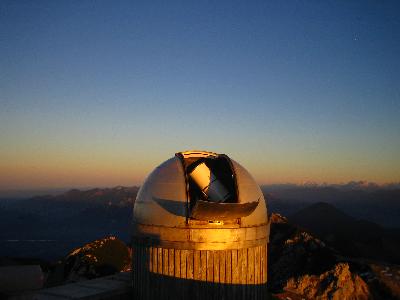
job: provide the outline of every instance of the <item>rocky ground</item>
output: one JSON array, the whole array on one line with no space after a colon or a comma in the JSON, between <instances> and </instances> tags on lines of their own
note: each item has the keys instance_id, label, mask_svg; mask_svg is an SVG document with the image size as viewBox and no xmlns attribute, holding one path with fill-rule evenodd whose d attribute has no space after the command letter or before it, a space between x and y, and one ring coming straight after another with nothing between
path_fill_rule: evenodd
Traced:
<instances>
[{"instance_id":1,"label":"rocky ground","mask_svg":"<svg viewBox=\"0 0 400 300\"><path fill-rule=\"evenodd\" d=\"M131 266L131 257L130 248L126 246L123 242L115 237L108 237L106 238L94 241L72 251L62 260L52 267L49 273L46 283L47 287L53 286L61 284L81 281L96 278L113 274L117 272L128 271Z\"/></svg>"},{"instance_id":2,"label":"rocky ground","mask_svg":"<svg viewBox=\"0 0 400 300\"><path fill-rule=\"evenodd\" d=\"M400 299L400 280L399 266L384 264L361 259L347 258L342 256L335 250L319 239L315 238L312 234L289 222L286 218L278 214L271 214L271 227L269 269L269 285L270 289L278 299Z\"/></svg>"},{"instance_id":3,"label":"rocky ground","mask_svg":"<svg viewBox=\"0 0 400 300\"><path fill-rule=\"evenodd\" d=\"M278 214L271 214L271 231L269 249L268 283L269 289L277 299L293 300L302 299L400 299L400 266L357 258L346 257L331 247L324 241L317 238L311 233L291 223L284 217ZM105 276L118 272L129 270L131 264L130 249L120 240L114 237L108 237L87 244L72 251L62 260L47 268L47 287Z\"/></svg>"}]
</instances>

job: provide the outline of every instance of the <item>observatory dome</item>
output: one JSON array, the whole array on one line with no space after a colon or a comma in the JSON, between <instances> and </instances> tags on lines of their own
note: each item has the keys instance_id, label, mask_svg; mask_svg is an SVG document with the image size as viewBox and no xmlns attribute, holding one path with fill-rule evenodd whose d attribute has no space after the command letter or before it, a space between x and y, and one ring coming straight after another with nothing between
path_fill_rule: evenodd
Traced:
<instances>
[{"instance_id":1,"label":"observatory dome","mask_svg":"<svg viewBox=\"0 0 400 300\"><path fill-rule=\"evenodd\" d=\"M244 284L262 285L266 283L267 249L269 234L269 226L266 203L262 191L247 170L238 163L226 155L202 151L188 151L177 153L157 167L147 178L138 193L134 206L132 228L133 270L134 286L137 279L137 286L145 295L155 293L152 289L145 291L141 288L152 284L141 282L149 274L173 277L187 280L217 282L227 284ZM223 264L224 273L228 272L221 282L221 276L215 277L215 268L221 269ZM211 267L214 271L212 279L202 275L202 271L208 273ZM239 267L236 258L246 256L246 262L242 261ZM215 255L212 264L207 263L210 255ZM184 260L185 270L177 273L177 268L181 269ZM196 263L196 255L200 256ZM176 271L170 272L171 268ZM203 255L205 260L201 261ZM167 264L164 269L163 264Z\"/></svg>"}]
</instances>

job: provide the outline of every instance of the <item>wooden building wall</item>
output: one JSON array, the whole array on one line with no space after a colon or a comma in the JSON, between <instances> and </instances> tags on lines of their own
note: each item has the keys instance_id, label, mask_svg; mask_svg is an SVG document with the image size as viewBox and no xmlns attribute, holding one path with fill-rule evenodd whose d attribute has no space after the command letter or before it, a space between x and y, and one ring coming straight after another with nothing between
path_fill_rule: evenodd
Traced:
<instances>
[{"instance_id":1,"label":"wooden building wall","mask_svg":"<svg viewBox=\"0 0 400 300\"><path fill-rule=\"evenodd\" d=\"M135 299L228 299L232 300L241 299L265 299L265 290L267 279L267 249L265 245L249 248L226 250L190 250L168 249L153 247L134 246L133 253L133 288Z\"/></svg>"}]
</instances>

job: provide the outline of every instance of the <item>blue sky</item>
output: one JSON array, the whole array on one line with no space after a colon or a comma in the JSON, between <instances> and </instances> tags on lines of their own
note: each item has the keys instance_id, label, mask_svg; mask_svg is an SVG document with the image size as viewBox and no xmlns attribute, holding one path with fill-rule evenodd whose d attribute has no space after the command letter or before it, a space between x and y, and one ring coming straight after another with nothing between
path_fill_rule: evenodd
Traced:
<instances>
[{"instance_id":1,"label":"blue sky","mask_svg":"<svg viewBox=\"0 0 400 300\"><path fill-rule=\"evenodd\" d=\"M260 183L289 182L342 182L355 179L382 182L400 181L400 58L400 4L396 1L183 1L179 2L91 1L1 1L0 9L0 188L18 188L140 184L147 173L158 164L178 151L190 149L202 149L226 153L246 166Z\"/></svg>"}]
</instances>

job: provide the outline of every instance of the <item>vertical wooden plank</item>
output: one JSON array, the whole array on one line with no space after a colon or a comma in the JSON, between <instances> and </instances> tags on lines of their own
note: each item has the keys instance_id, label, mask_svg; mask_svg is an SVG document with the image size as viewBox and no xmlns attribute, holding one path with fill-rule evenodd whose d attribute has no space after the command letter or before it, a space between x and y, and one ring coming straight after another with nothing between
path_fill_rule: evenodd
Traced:
<instances>
[{"instance_id":1,"label":"vertical wooden plank","mask_svg":"<svg viewBox=\"0 0 400 300\"><path fill-rule=\"evenodd\" d=\"M151 271L149 275L150 294L151 297L153 297L156 283L154 280L155 274L157 274L157 249L154 247L150 247L151 263Z\"/></svg>"},{"instance_id":2,"label":"vertical wooden plank","mask_svg":"<svg viewBox=\"0 0 400 300\"><path fill-rule=\"evenodd\" d=\"M261 284L265 283L263 281L263 269L262 262L263 264L262 258L263 248L261 245L259 248L259 253L260 261L259 265L260 271L260 284Z\"/></svg>"},{"instance_id":3,"label":"vertical wooden plank","mask_svg":"<svg viewBox=\"0 0 400 300\"><path fill-rule=\"evenodd\" d=\"M222 250L217 252L219 252L219 282L221 283L219 286L219 299L223 299L227 296L225 296L226 291L225 286L226 282L225 277L225 267L226 269L225 262L225 253L230 250Z\"/></svg>"},{"instance_id":4,"label":"vertical wooden plank","mask_svg":"<svg viewBox=\"0 0 400 300\"><path fill-rule=\"evenodd\" d=\"M239 256L239 250L235 249L233 249L231 253L232 261L231 259L232 277L232 284L231 295L233 300L237 299L241 299L240 298L241 295L238 295L238 285L240 282L240 270L238 262Z\"/></svg>"},{"instance_id":5,"label":"vertical wooden plank","mask_svg":"<svg viewBox=\"0 0 400 300\"><path fill-rule=\"evenodd\" d=\"M249 298L247 295L248 291L247 291L248 271L248 250L246 247L245 249L241 249L242 255L241 275L241 280L242 284L241 291L243 299L245 299Z\"/></svg>"},{"instance_id":6,"label":"vertical wooden plank","mask_svg":"<svg viewBox=\"0 0 400 300\"><path fill-rule=\"evenodd\" d=\"M175 265L174 270L176 279L177 278L181 278L181 271L180 260L181 250L176 249L175 252Z\"/></svg>"},{"instance_id":7,"label":"vertical wooden plank","mask_svg":"<svg viewBox=\"0 0 400 300\"><path fill-rule=\"evenodd\" d=\"M149 271L147 275L147 284L149 291L150 298L152 297L153 293L153 285L152 280L154 264L153 260L154 256L153 251L154 253L154 249L153 247L149 247L149 253L148 251L149 259L149 268L150 266L152 271Z\"/></svg>"},{"instance_id":8,"label":"vertical wooden plank","mask_svg":"<svg viewBox=\"0 0 400 300\"><path fill-rule=\"evenodd\" d=\"M143 293L142 278L142 247L138 247L137 249L138 255L138 288L138 294L140 299L144 298L143 297Z\"/></svg>"},{"instance_id":9,"label":"vertical wooden plank","mask_svg":"<svg viewBox=\"0 0 400 300\"><path fill-rule=\"evenodd\" d=\"M242 253L241 274L241 283L243 284L247 284L248 262L248 252L246 247L245 249L241 249L240 252Z\"/></svg>"},{"instance_id":10,"label":"vertical wooden plank","mask_svg":"<svg viewBox=\"0 0 400 300\"><path fill-rule=\"evenodd\" d=\"M238 284L240 279L239 274L238 256L238 250L234 249L233 248L232 253L231 267L232 269L232 283L234 284Z\"/></svg>"},{"instance_id":11,"label":"vertical wooden plank","mask_svg":"<svg viewBox=\"0 0 400 300\"><path fill-rule=\"evenodd\" d=\"M142 298L144 299L146 298L147 286L145 281L146 277L145 275L146 261L146 256L145 251L146 253L146 247L141 247L141 263L140 261L141 267L141 276L140 280L141 282Z\"/></svg>"},{"instance_id":12,"label":"vertical wooden plank","mask_svg":"<svg viewBox=\"0 0 400 300\"><path fill-rule=\"evenodd\" d=\"M262 245L260 248L260 277L261 284L265 282L265 278L264 269L263 265L265 261L263 249L264 249Z\"/></svg>"},{"instance_id":13,"label":"vertical wooden plank","mask_svg":"<svg viewBox=\"0 0 400 300\"><path fill-rule=\"evenodd\" d=\"M199 264L200 266L199 279L198 289L200 290L198 294L199 298L200 299L204 299L209 298L207 294L207 281L206 283L207 277L207 251L205 250L200 250L199 253Z\"/></svg>"},{"instance_id":14,"label":"vertical wooden plank","mask_svg":"<svg viewBox=\"0 0 400 300\"><path fill-rule=\"evenodd\" d=\"M248 272L247 273L247 283L250 284L254 284L254 280L255 280L254 276L255 268L255 259L254 255L255 247L253 247L247 249L248 256L247 267Z\"/></svg>"},{"instance_id":15,"label":"vertical wooden plank","mask_svg":"<svg viewBox=\"0 0 400 300\"><path fill-rule=\"evenodd\" d=\"M214 251L214 255L213 253L214 259L214 282L217 283L219 282L219 254L218 252L220 251Z\"/></svg>"},{"instance_id":16,"label":"vertical wooden plank","mask_svg":"<svg viewBox=\"0 0 400 300\"><path fill-rule=\"evenodd\" d=\"M158 263L157 272L159 274L163 274L163 249L161 248L157 248L158 253L157 262Z\"/></svg>"},{"instance_id":17,"label":"vertical wooden plank","mask_svg":"<svg viewBox=\"0 0 400 300\"><path fill-rule=\"evenodd\" d=\"M265 247L264 246L260 246L259 248L260 254L260 286L261 286L260 290L260 294L262 293L263 295L266 291L266 278L264 282L264 269L263 265L264 261L265 261L263 257L266 253L264 254ZM262 296L258 297L261 298L261 297Z\"/></svg>"},{"instance_id":18,"label":"vertical wooden plank","mask_svg":"<svg viewBox=\"0 0 400 300\"><path fill-rule=\"evenodd\" d=\"M200 299L201 295L201 284L200 286L201 280L201 271L202 267L201 265L200 250L192 250L193 254L193 277L195 281L190 284L192 284L194 288L193 287L191 291L193 294L193 298L196 299Z\"/></svg>"},{"instance_id":19,"label":"vertical wooden plank","mask_svg":"<svg viewBox=\"0 0 400 300\"><path fill-rule=\"evenodd\" d=\"M139 259L139 255L138 250L139 246L135 246L135 250L134 255L135 259L134 264L135 270L134 287L136 295L139 295L140 290L139 289L139 269L138 271L139 266L138 263Z\"/></svg>"},{"instance_id":20,"label":"vertical wooden plank","mask_svg":"<svg viewBox=\"0 0 400 300\"><path fill-rule=\"evenodd\" d=\"M266 248L267 247L263 246L262 247L261 254L262 252L261 258L262 278L262 282L265 283L267 282L267 255Z\"/></svg>"},{"instance_id":21,"label":"vertical wooden plank","mask_svg":"<svg viewBox=\"0 0 400 300\"><path fill-rule=\"evenodd\" d=\"M141 267L141 276L140 281L142 293L142 297L145 298L148 290L147 287L147 270L146 270L148 262L147 259L146 255L147 247L143 246L142 248L141 246L141 263L140 261Z\"/></svg>"},{"instance_id":22,"label":"vertical wooden plank","mask_svg":"<svg viewBox=\"0 0 400 300\"><path fill-rule=\"evenodd\" d=\"M153 247L152 248L153 263L152 272L156 274L157 272L157 271L158 261L157 263L158 253L157 248Z\"/></svg>"},{"instance_id":23,"label":"vertical wooden plank","mask_svg":"<svg viewBox=\"0 0 400 300\"><path fill-rule=\"evenodd\" d=\"M218 287L219 279L219 251L213 251L213 258L214 276L214 282L213 286L214 286L212 299L216 299L215 300L219 299L219 285Z\"/></svg>"},{"instance_id":24,"label":"vertical wooden plank","mask_svg":"<svg viewBox=\"0 0 400 300\"><path fill-rule=\"evenodd\" d=\"M206 289L205 291L208 297L206 298L211 299L213 299L213 288L212 290L214 279L214 269L213 265L214 265L213 251L210 250L206 250Z\"/></svg>"},{"instance_id":25,"label":"vertical wooden plank","mask_svg":"<svg viewBox=\"0 0 400 300\"><path fill-rule=\"evenodd\" d=\"M186 264L187 250L183 250L179 251L181 252L181 260L180 258L181 264L180 262L181 268L181 278L182 278L186 279L187 277L186 268Z\"/></svg>"},{"instance_id":26,"label":"vertical wooden plank","mask_svg":"<svg viewBox=\"0 0 400 300\"><path fill-rule=\"evenodd\" d=\"M168 260L168 264L169 270L168 275L172 277L174 276L174 269L175 261L174 256L175 252L174 254L174 249L169 249L168 252L169 257Z\"/></svg>"},{"instance_id":27,"label":"vertical wooden plank","mask_svg":"<svg viewBox=\"0 0 400 300\"><path fill-rule=\"evenodd\" d=\"M169 271L169 264L168 266L169 256L168 258L169 253L168 249L163 249L163 270L162 274L167 275L168 275Z\"/></svg>"},{"instance_id":28,"label":"vertical wooden plank","mask_svg":"<svg viewBox=\"0 0 400 300\"><path fill-rule=\"evenodd\" d=\"M193 264L194 279L199 281L200 279L201 281L201 273L202 269L200 255L200 250L193 250L194 252L194 266Z\"/></svg>"},{"instance_id":29,"label":"vertical wooden plank","mask_svg":"<svg viewBox=\"0 0 400 300\"><path fill-rule=\"evenodd\" d=\"M255 256L254 251L255 253L255 247L253 247L247 249L248 256L247 263L247 271L248 269L247 276L247 284L246 288L247 292L246 294L249 299L255 299L256 295L255 292L255 284L254 286L255 278L255 273L254 275L255 269Z\"/></svg>"},{"instance_id":30,"label":"vertical wooden plank","mask_svg":"<svg viewBox=\"0 0 400 300\"><path fill-rule=\"evenodd\" d=\"M194 254L193 255L194 250L188 250L188 253L186 259L186 265L187 279L189 280L193 280L194 276L193 268ZM192 289L189 287L187 291L187 293L192 293ZM189 283L193 284L194 283L189 281Z\"/></svg>"},{"instance_id":31,"label":"vertical wooden plank","mask_svg":"<svg viewBox=\"0 0 400 300\"><path fill-rule=\"evenodd\" d=\"M229 250L225 251L226 256L225 261L225 266L226 264L225 271L225 280L228 284L232 283L232 264L231 266L232 258L232 250Z\"/></svg>"},{"instance_id":32,"label":"vertical wooden plank","mask_svg":"<svg viewBox=\"0 0 400 300\"><path fill-rule=\"evenodd\" d=\"M213 263L214 265L213 256L213 251L207 250L207 282L214 282L214 270Z\"/></svg>"},{"instance_id":33,"label":"vertical wooden plank","mask_svg":"<svg viewBox=\"0 0 400 300\"><path fill-rule=\"evenodd\" d=\"M186 250L188 251L187 260L187 279L193 279L194 277L194 272L193 268L194 260L194 250Z\"/></svg>"},{"instance_id":34,"label":"vertical wooden plank","mask_svg":"<svg viewBox=\"0 0 400 300\"><path fill-rule=\"evenodd\" d=\"M201 250L200 252L200 256L201 274L200 279L205 282L206 280L207 282L207 251L205 250Z\"/></svg>"},{"instance_id":35,"label":"vertical wooden plank","mask_svg":"<svg viewBox=\"0 0 400 300\"><path fill-rule=\"evenodd\" d=\"M163 252L162 248L157 247L157 273L155 279L155 293L156 297L159 297L160 295L160 291L162 288L162 282L163 264Z\"/></svg>"},{"instance_id":36,"label":"vertical wooden plank","mask_svg":"<svg viewBox=\"0 0 400 300\"><path fill-rule=\"evenodd\" d=\"M188 250L181 250L181 276L184 280L187 279L187 264ZM188 292L187 291L187 284L184 284L180 287L179 292L181 297L179 298L182 299L186 299L187 297Z\"/></svg>"},{"instance_id":37,"label":"vertical wooden plank","mask_svg":"<svg viewBox=\"0 0 400 300\"><path fill-rule=\"evenodd\" d=\"M243 260L243 249L238 249L237 252L238 258L237 256L237 261L238 267L237 265L238 271L238 282L239 284L243 284L243 276L242 272L243 272L242 268Z\"/></svg>"},{"instance_id":38,"label":"vertical wooden plank","mask_svg":"<svg viewBox=\"0 0 400 300\"><path fill-rule=\"evenodd\" d=\"M220 279L219 282L224 283L226 283L225 274L225 254L228 250L226 251L219 251L219 275Z\"/></svg>"},{"instance_id":39,"label":"vertical wooden plank","mask_svg":"<svg viewBox=\"0 0 400 300\"><path fill-rule=\"evenodd\" d=\"M144 277L145 283L144 285L146 289L145 295L146 293L146 299L149 299L150 297L150 289L151 291L150 280L149 275L150 275L149 271L150 265L150 248L146 246L145 249L145 259L146 263L144 273Z\"/></svg>"},{"instance_id":40,"label":"vertical wooden plank","mask_svg":"<svg viewBox=\"0 0 400 300\"><path fill-rule=\"evenodd\" d=\"M148 271L151 272L153 272L153 256L152 249L154 248L150 247L148 248L149 250L149 267Z\"/></svg>"},{"instance_id":41,"label":"vertical wooden plank","mask_svg":"<svg viewBox=\"0 0 400 300\"><path fill-rule=\"evenodd\" d=\"M256 284L260 284L261 282L261 273L260 256L260 246L256 246L258 247L255 247L254 254L255 263L254 268L254 276L255 274L254 283Z\"/></svg>"}]
</instances>

